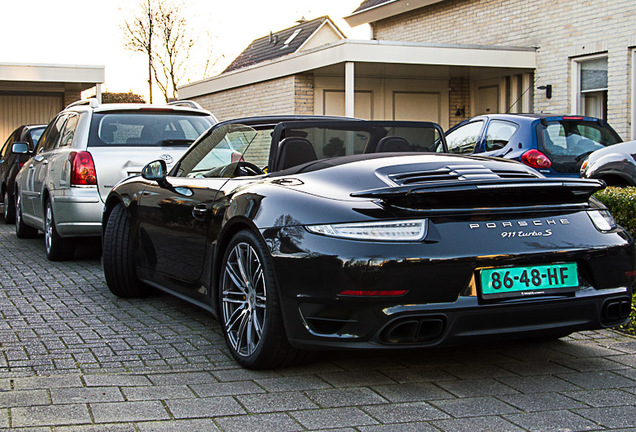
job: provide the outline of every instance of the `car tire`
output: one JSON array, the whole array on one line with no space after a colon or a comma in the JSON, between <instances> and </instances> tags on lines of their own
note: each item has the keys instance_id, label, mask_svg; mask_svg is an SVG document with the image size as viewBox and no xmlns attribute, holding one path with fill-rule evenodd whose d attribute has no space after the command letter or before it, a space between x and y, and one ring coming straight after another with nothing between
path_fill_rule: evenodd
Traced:
<instances>
[{"instance_id":1,"label":"car tire","mask_svg":"<svg viewBox=\"0 0 636 432\"><path fill-rule=\"evenodd\" d=\"M44 235L46 256L51 261L61 261L70 259L73 257L75 249L75 240L71 238L64 238L59 235L56 228L51 200L46 200L44 216Z\"/></svg>"},{"instance_id":2,"label":"car tire","mask_svg":"<svg viewBox=\"0 0 636 432\"><path fill-rule=\"evenodd\" d=\"M16 202L15 206L16 210L15 225L16 236L23 239L36 237L38 233L38 229L25 225L22 216L21 198L19 193L16 193Z\"/></svg>"},{"instance_id":3,"label":"car tire","mask_svg":"<svg viewBox=\"0 0 636 432\"><path fill-rule=\"evenodd\" d=\"M219 317L227 345L236 361L244 367L252 369L266 369L289 365L302 359L303 353L290 345L284 328L277 285L272 264L265 246L261 239L251 231L244 230L237 233L232 239L225 252L220 270L218 289Z\"/></svg>"},{"instance_id":4,"label":"car tire","mask_svg":"<svg viewBox=\"0 0 636 432\"><path fill-rule=\"evenodd\" d=\"M133 247L131 239L130 218L122 205L116 205L110 213L104 230L102 256L104 273L107 285L110 291L117 296L125 298L140 297L147 293L146 287L137 278Z\"/></svg>"},{"instance_id":5,"label":"car tire","mask_svg":"<svg viewBox=\"0 0 636 432\"><path fill-rule=\"evenodd\" d=\"M11 224L15 222L15 203L12 196L8 189L4 193L4 220L5 224Z\"/></svg>"}]
</instances>

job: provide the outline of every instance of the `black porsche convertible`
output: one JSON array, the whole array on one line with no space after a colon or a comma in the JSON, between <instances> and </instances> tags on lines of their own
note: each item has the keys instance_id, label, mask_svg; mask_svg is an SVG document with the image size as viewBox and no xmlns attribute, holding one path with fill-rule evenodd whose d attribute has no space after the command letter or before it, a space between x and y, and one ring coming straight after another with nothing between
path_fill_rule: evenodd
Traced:
<instances>
[{"instance_id":1,"label":"black porsche convertible","mask_svg":"<svg viewBox=\"0 0 636 432\"><path fill-rule=\"evenodd\" d=\"M447 154L443 133L438 124L423 122L368 121L325 117L258 117L219 122L198 139L168 173L162 159L147 164L140 176L129 178L112 189L103 214L103 266L109 290L121 297L143 296L151 287L161 289L209 310L219 319L231 354L245 368L268 368L291 364L312 348L390 348L426 347L492 339L561 337L575 331L615 326L628 321L634 276L634 249L632 239L591 194L605 186L598 180L545 178L527 166L507 160Z\"/></svg>"}]
</instances>

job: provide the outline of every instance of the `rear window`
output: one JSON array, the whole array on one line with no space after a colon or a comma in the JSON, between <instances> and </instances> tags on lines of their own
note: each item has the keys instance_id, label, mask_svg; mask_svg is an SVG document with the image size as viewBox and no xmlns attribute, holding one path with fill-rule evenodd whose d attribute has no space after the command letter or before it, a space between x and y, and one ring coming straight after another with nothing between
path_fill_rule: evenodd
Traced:
<instances>
[{"instance_id":1,"label":"rear window","mask_svg":"<svg viewBox=\"0 0 636 432\"><path fill-rule=\"evenodd\" d=\"M537 125L537 133L538 149L549 157L556 171L567 173L577 173L585 157L596 150L621 142L620 138L612 128L593 119L581 118L574 119L545 119Z\"/></svg>"},{"instance_id":2,"label":"rear window","mask_svg":"<svg viewBox=\"0 0 636 432\"><path fill-rule=\"evenodd\" d=\"M98 113L94 114L91 125L91 136L89 142L89 146L142 146L146 147L169 146L188 146L213 124L212 118L208 116L179 113Z\"/></svg>"}]
</instances>

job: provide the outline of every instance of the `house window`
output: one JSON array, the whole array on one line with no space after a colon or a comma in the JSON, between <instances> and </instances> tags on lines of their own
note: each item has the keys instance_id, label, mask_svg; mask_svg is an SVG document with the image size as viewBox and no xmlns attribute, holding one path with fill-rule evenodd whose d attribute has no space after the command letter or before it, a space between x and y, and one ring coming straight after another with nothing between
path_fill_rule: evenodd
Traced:
<instances>
[{"instance_id":1,"label":"house window","mask_svg":"<svg viewBox=\"0 0 636 432\"><path fill-rule=\"evenodd\" d=\"M576 87L574 90L574 99L573 103L576 113L588 116L601 118L607 120L608 71L608 63L607 56L603 55L582 59L575 59L573 65L577 75L573 82Z\"/></svg>"}]
</instances>

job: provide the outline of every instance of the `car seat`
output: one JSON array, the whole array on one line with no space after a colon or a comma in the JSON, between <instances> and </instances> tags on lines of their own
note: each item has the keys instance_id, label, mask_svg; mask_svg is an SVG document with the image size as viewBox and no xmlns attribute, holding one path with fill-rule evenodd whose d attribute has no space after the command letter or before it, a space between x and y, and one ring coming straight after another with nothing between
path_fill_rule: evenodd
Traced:
<instances>
[{"instance_id":1,"label":"car seat","mask_svg":"<svg viewBox=\"0 0 636 432\"><path fill-rule=\"evenodd\" d=\"M317 160L316 152L310 141L304 138L296 137L289 137L284 139L279 143L278 150L278 154L276 168L278 170L282 170L313 161Z\"/></svg>"}]
</instances>

